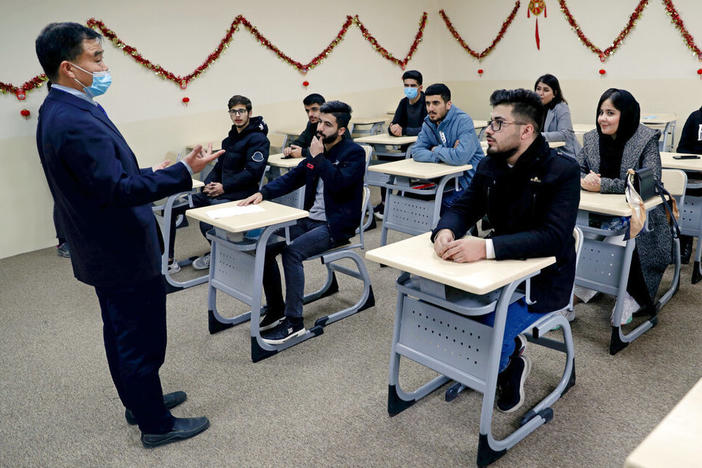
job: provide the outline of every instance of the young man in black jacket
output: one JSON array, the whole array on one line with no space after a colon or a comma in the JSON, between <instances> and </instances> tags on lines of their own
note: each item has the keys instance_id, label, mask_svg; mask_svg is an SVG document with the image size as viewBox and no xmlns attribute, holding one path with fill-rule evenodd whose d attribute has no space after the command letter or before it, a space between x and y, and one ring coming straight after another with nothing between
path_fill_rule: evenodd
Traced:
<instances>
[{"instance_id":1,"label":"young man in black jacket","mask_svg":"<svg viewBox=\"0 0 702 468\"><path fill-rule=\"evenodd\" d=\"M193 207L207 206L246 198L257 191L266 166L270 147L270 143L267 137L268 129L261 116L251 116L252 104L248 98L240 95L235 95L228 102L228 111L233 124L228 136L222 141L222 147L225 151L206 178L202 191L191 196ZM200 270L208 269L210 257L208 253L193 262L193 268ZM173 257L174 227L171 226L171 237L168 256ZM203 237L211 229L212 225L201 222L200 227ZM175 271L169 266L170 271ZM175 221L175 215L171 218Z\"/></svg>"},{"instance_id":2,"label":"young man in black jacket","mask_svg":"<svg viewBox=\"0 0 702 468\"><path fill-rule=\"evenodd\" d=\"M307 96L303 99L303 105L308 118L308 123L304 131L287 147L283 149L284 156L296 158L307 157L309 152L309 147L317 132L317 127L319 120L320 108L325 102L324 96L314 93Z\"/></svg>"},{"instance_id":3,"label":"young man in black jacket","mask_svg":"<svg viewBox=\"0 0 702 468\"><path fill-rule=\"evenodd\" d=\"M421 73L416 70L410 70L403 73L402 78L405 97L400 100L390 125L388 128L388 133L393 136L416 136L420 133L424 120L427 115L427 111L425 101L425 95L422 90L423 84L423 78ZM381 203L374 207L375 216L379 219L383 218L385 196L386 192L386 188L381 188ZM379 160L395 160L395 158L379 156ZM400 150L405 152L410 145L402 145Z\"/></svg>"},{"instance_id":4,"label":"young man in black jacket","mask_svg":"<svg viewBox=\"0 0 702 468\"><path fill-rule=\"evenodd\" d=\"M290 245L273 245L267 250L264 268L263 283L268 310L260 325L264 340L272 344L280 344L305 333L302 315L304 288L304 277L303 260L333 247L347 243L355 234L361 212L363 195L363 182L365 170L365 152L360 146L345 136L351 115L351 107L342 102L332 100L321 107L317 135L312 140L308 155L295 168L265 185L261 191L242 201L240 205L255 204L284 195L305 185L304 209L309 211L309 218L302 219L290 228ZM280 274L275 257L281 253L286 286L286 300L283 302Z\"/></svg>"},{"instance_id":5,"label":"young man in black jacket","mask_svg":"<svg viewBox=\"0 0 702 468\"><path fill-rule=\"evenodd\" d=\"M556 263L544 269L531 282L531 299L537 301L528 307L522 299L514 303L508 308L498 380L498 409L504 412L516 411L524 401L523 385L530 369L530 360L522 354L527 341L518 334L546 313L563 308L568 304L575 275L575 252L572 234L575 224L580 197L579 166L572 158L562 157L550 149L541 132L545 111L540 99L534 92L523 89L494 91L490 99L493 109L487 130L488 156L481 161L470 185L440 220L432 235L435 252L446 261L471 262L483 259L521 259L537 257L556 256ZM486 214L495 232L490 239L463 237L469 228ZM490 326L494 325L494 312L476 319Z\"/></svg>"}]
</instances>

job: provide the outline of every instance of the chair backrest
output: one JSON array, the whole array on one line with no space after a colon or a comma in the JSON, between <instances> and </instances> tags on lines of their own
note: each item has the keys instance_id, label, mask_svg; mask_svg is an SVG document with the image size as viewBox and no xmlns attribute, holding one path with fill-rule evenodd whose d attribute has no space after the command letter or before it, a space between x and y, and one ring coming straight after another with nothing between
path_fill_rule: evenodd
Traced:
<instances>
[{"instance_id":1,"label":"chair backrest","mask_svg":"<svg viewBox=\"0 0 702 468\"><path fill-rule=\"evenodd\" d=\"M662 169L661 183L663 183L664 187L676 200L681 211L685 200L685 194L687 186L687 175L684 171L677 169Z\"/></svg>"},{"instance_id":2,"label":"chair backrest","mask_svg":"<svg viewBox=\"0 0 702 468\"><path fill-rule=\"evenodd\" d=\"M269 140L270 144L270 154L275 154L280 153L285 146L287 142L287 136L282 134L273 132L268 134L267 136Z\"/></svg>"},{"instance_id":3,"label":"chair backrest","mask_svg":"<svg viewBox=\"0 0 702 468\"><path fill-rule=\"evenodd\" d=\"M260 191L264 184L264 181L267 176L267 175L271 168L269 165L266 165L262 174L261 179L260 179L258 188L259 190Z\"/></svg>"},{"instance_id":4,"label":"chair backrest","mask_svg":"<svg viewBox=\"0 0 702 468\"><path fill-rule=\"evenodd\" d=\"M365 153L365 167L366 173L373 153L373 149L370 145L362 144L363 145L359 145L364 149Z\"/></svg>"},{"instance_id":5,"label":"chair backrest","mask_svg":"<svg viewBox=\"0 0 702 468\"><path fill-rule=\"evenodd\" d=\"M363 185L363 198L360 216L359 229L359 243L353 245L354 248L357 247L364 249L364 222L366 213L368 210L368 206L370 202L370 198L371 194L370 189L367 185ZM372 212L370 212L370 216L374 216Z\"/></svg>"}]
</instances>

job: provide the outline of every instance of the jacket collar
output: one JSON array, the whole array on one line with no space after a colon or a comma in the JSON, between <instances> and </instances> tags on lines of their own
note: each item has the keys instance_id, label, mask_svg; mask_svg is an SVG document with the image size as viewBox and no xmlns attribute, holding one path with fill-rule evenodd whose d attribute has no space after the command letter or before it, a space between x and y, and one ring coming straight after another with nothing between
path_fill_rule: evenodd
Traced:
<instances>
[{"instance_id":1,"label":"jacket collar","mask_svg":"<svg viewBox=\"0 0 702 468\"><path fill-rule=\"evenodd\" d=\"M103 108L99 105L94 105L87 101L71 94L57 89L51 89L47 97L47 100L53 100L67 104L88 112L106 125L123 140L125 139L108 117Z\"/></svg>"}]
</instances>

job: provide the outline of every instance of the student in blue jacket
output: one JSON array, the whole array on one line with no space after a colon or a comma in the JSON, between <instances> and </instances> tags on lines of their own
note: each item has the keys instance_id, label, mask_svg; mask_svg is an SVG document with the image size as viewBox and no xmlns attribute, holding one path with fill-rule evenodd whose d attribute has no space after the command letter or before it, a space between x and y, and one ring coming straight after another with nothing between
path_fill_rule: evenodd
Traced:
<instances>
[{"instance_id":1,"label":"student in blue jacket","mask_svg":"<svg viewBox=\"0 0 702 468\"><path fill-rule=\"evenodd\" d=\"M412 158L417 161L424 162L441 162L451 165L461 165L470 164L474 167L462 175L459 180L461 191L469 185L478 164L484 155L475 131L473 121L470 116L451 103L451 92L446 85L439 83L428 87L425 92L425 100L428 114L425 118L417 140L411 149ZM442 211L451 206L460 193L455 191L448 191L444 195L442 205Z\"/></svg>"},{"instance_id":2,"label":"student in blue jacket","mask_svg":"<svg viewBox=\"0 0 702 468\"><path fill-rule=\"evenodd\" d=\"M341 101L330 101L321 106L317 134L310 146L308 155L295 168L267 184L258 192L239 203L241 205L258 204L264 199L271 200L305 186L304 209L309 211L309 217L299 220L290 229L290 245L273 245L267 250L263 278L263 284L268 310L260 325L263 340L273 344L280 344L305 333L302 314L304 290L304 271L302 262L307 258L348 242L355 234L362 207L365 166L365 152L360 146L345 136L351 116L351 107ZM279 269L275 257L281 253L285 278L286 296L283 302Z\"/></svg>"}]
</instances>

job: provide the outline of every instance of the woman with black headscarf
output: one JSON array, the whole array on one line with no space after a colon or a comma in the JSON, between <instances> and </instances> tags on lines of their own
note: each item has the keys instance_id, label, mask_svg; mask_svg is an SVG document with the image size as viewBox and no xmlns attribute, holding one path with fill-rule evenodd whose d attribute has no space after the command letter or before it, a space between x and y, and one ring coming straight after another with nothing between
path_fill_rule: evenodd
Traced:
<instances>
[{"instance_id":1,"label":"woman with black headscarf","mask_svg":"<svg viewBox=\"0 0 702 468\"><path fill-rule=\"evenodd\" d=\"M628 91L611 88L602 95L598 103L596 119L596 129L584 134L584 145L577 157L582 172L581 189L603 193L625 193L627 169L652 168L656 179L661 180L661 161L658 146L660 132L640 125L640 105ZM630 271L622 319L623 324L629 321L632 313L642 308L653 311L655 297L665 269L670 262L672 239L663 207L659 206L648 212L648 232L643 231L638 235Z\"/></svg>"}]
</instances>

